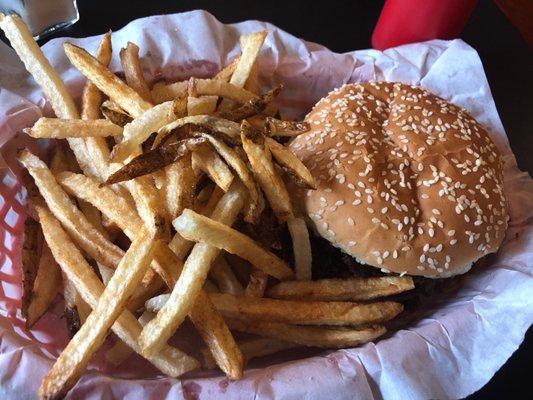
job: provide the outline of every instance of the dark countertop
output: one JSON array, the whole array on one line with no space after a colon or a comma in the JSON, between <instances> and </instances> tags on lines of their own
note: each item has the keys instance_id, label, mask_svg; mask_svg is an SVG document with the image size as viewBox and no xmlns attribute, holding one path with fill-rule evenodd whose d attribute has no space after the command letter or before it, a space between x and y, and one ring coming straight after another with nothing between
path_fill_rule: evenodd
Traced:
<instances>
[{"instance_id":1,"label":"dark countertop","mask_svg":"<svg viewBox=\"0 0 533 400\"><path fill-rule=\"evenodd\" d=\"M204 8L223 22L229 23L252 19L268 21L299 37L322 44L337 52L343 52L370 47L370 35L381 10L382 2L373 0L345 1L332 0L328 2L296 1L277 2L225 1L217 2L207 1L167 2L159 1L78 1L81 18L77 24L55 36L83 37L102 33L108 29L117 30L132 20L143 16L172 13ZM483 62L497 107L521 169L533 173L533 146L529 124L533 122L531 110L533 104L529 91L533 89L533 73L532 53L518 32L492 1L481 0L464 31L461 38L478 50ZM486 386L470 398L474 399L503 398L516 391L520 391L520 398L533 398L533 393L528 381L531 371L530 367L533 360L533 331L530 329L521 347Z\"/></svg>"}]
</instances>

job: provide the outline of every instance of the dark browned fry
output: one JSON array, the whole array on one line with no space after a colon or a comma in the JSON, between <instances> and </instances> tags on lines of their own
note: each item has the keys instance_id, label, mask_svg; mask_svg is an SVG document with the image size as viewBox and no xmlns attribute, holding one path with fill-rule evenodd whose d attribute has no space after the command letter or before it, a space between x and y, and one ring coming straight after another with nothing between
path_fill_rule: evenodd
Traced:
<instances>
[{"instance_id":1,"label":"dark browned fry","mask_svg":"<svg viewBox=\"0 0 533 400\"><path fill-rule=\"evenodd\" d=\"M100 109L105 118L117 125L123 127L128 123L132 121L132 117L128 115L125 111L121 110L114 102L108 100L103 103Z\"/></svg>"},{"instance_id":2,"label":"dark browned fry","mask_svg":"<svg viewBox=\"0 0 533 400\"><path fill-rule=\"evenodd\" d=\"M134 159L110 176L102 185L107 185L133 179L153 172L161 169L176 161L193 149L203 144L207 141L202 138L189 138L170 144L161 146L135 157Z\"/></svg>"},{"instance_id":3,"label":"dark browned fry","mask_svg":"<svg viewBox=\"0 0 533 400\"><path fill-rule=\"evenodd\" d=\"M283 88L283 85L278 85L259 98L250 100L241 106L235 109L226 111L220 111L214 115L218 116L218 117L233 121L239 121L253 116L261 113L265 109L268 104L274 100Z\"/></svg>"},{"instance_id":4,"label":"dark browned fry","mask_svg":"<svg viewBox=\"0 0 533 400\"><path fill-rule=\"evenodd\" d=\"M81 326L80 315L79 317L78 311L76 306L70 307L66 305L65 307L64 314L68 332L69 338L73 338L76 333L77 333Z\"/></svg>"},{"instance_id":5,"label":"dark browned fry","mask_svg":"<svg viewBox=\"0 0 533 400\"><path fill-rule=\"evenodd\" d=\"M28 316L28 308L31 302L34 282L36 277L42 246L42 232L39 223L29 216L25 221L23 234L22 259L23 274L22 281L23 288L22 303L22 314L27 320Z\"/></svg>"},{"instance_id":6,"label":"dark browned fry","mask_svg":"<svg viewBox=\"0 0 533 400\"><path fill-rule=\"evenodd\" d=\"M297 136L307 131L311 128L307 122L295 121L286 121L280 120L276 118L271 117L267 117L265 121L266 130L269 136Z\"/></svg>"}]
</instances>

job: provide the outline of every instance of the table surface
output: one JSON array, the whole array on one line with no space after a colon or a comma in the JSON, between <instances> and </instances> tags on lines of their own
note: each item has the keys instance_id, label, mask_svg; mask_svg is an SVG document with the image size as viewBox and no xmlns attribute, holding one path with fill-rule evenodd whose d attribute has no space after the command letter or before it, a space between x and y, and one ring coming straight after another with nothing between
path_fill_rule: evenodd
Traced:
<instances>
[{"instance_id":1,"label":"table surface","mask_svg":"<svg viewBox=\"0 0 533 400\"><path fill-rule=\"evenodd\" d=\"M204 8L224 23L231 23L251 19L267 21L299 37L322 44L334 51L341 52L369 48L372 30L379 15L383 2L374 0L344 1L331 0L326 3L309 1L260 2L242 1L190 1L182 2L148 1L120 1L82 0L78 2L80 21L66 30L59 32L57 36L83 37L102 33L109 29L117 30L132 20L144 16L180 12ZM500 11L494 3L488 0L481 0L460 37L479 51L497 107L521 169L533 173L533 141L529 137L529 125L532 121L531 110L532 102L527 91L533 89L533 72L532 53L519 33ZM485 387L469 398L476 399L507 397L511 391L520 390L521 397L533 398L533 392L526 378L530 378L530 366L533 359L533 332L531 328L520 348Z\"/></svg>"}]
</instances>

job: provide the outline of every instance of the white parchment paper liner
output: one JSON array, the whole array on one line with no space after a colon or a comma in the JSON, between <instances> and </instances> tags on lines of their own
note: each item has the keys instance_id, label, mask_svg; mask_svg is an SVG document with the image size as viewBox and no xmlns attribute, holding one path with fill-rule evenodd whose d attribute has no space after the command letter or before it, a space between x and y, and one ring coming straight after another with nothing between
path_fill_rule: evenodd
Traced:
<instances>
[{"instance_id":1,"label":"white parchment paper liner","mask_svg":"<svg viewBox=\"0 0 533 400\"><path fill-rule=\"evenodd\" d=\"M298 39L270 24L252 21L231 25L223 25L207 12L196 11L182 14L150 17L134 21L113 34L114 55L111 68L120 71L118 51L129 40L140 45L145 73L154 79L165 78L172 79L211 75L229 62L239 51L238 36L245 33L267 28L269 32L260 60L263 81L268 85L283 81L287 85L281 101L286 116L302 117L319 98L344 83L371 80L399 81L419 85L446 99L467 109L480 122L485 125L504 156L506 192L510 203L512 219L506 242L489 266L469 276L455 298L431 312L430 316L384 340L355 349L335 351L326 356L314 357L247 371L241 381L231 382L223 377L181 380L163 378L146 380L118 379L109 368L104 373L92 367L69 394L70 398L108 399L191 398L320 399L325 398L396 399L461 398L482 387L518 347L533 319L533 184L528 175L519 171L500 120L477 52L460 40L430 42L403 46L385 51L363 50L338 55L319 45ZM34 398L41 379L50 366L64 339L54 340L55 331L64 329L58 311L50 313L31 333L13 323L20 318L17 296L9 296L17 282L1 281L6 296L0 302L0 398ZM46 109L42 93L7 46L0 46L0 146L39 116L40 110L30 102ZM42 50L77 96L85 79L69 64L61 45L67 39L55 39L46 44ZM96 48L100 37L68 40L93 52ZM3 264L1 277L18 274L15 260Z\"/></svg>"}]
</instances>

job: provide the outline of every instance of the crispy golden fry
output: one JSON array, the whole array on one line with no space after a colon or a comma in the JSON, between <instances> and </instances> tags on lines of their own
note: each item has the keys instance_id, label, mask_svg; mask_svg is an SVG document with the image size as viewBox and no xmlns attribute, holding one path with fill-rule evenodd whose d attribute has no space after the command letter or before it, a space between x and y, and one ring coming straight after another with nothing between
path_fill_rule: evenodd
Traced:
<instances>
[{"instance_id":1,"label":"crispy golden fry","mask_svg":"<svg viewBox=\"0 0 533 400\"><path fill-rule=\"evenodd\" d=\"M3 13L0 17L0 27L3 31L26 68L42 88L45 95L49 100L57 117L68 119L78 119L79 115L74 102L65 85L57 73L52 67L41 51L28 29L20 17L16 15L3 16ZM74 153L78 162L85 173L95 176L96 172L86 152L85 142L79 138L69 138L68 142Z\"/></svg>"},{"instance_id":2,"label":"crispy golden fry","mask_svg":"<svg viewBox=\"0 0 533 400\"><path fill-rule=\"evenodd\" d=\"M193 305L202 287L210 267L220 252L220 250L204 243L198 243L194 247L186 261L180 276L173 289L168 303L144 329L139 341L140 345L147 354L151 354L169 339L172 334L181 323ZM237 184L224 195L211 216L224 224L232 225L243 205L245 196L241 185Z\"/></svg>"},{"instance_id":3,"label":"crispy golden fry","mask_svg":"<svg viewBox=\"0 0 533 400\"><path fill-rule=\"evenodd\" d=\"M189 96L187 100L187 115L191 116L198 115L206 115L213 114L216 109L217 102L218 98L217 96L211 96L193 97Z\"/></svg>"},{"instance_id":4,"label":"crispy golden fry","mask_svg":"<svg viewBox=\"0 0 533 400\"><path fill-rule=\"evenodd\" d=\"M127 47L121 49L119 54L121 61L127 84L137 92L145 101L150 102L152 101L149 87L143 76L142 68L140 64L139 53L139 47L131 42L128 42Z\"/></svg>"},{"instance_id":5,"label":"crispy golden fry","mask_svg":"<svg viewBox=\"0 0 533 400\"><path fill-rule=\"evenodd\" d=\"M158 147L160 143L174 131L180 128L188 127L197 131L206 132L212 134L223 134L223 138L228 141L235 144L240 143L240 126L235 122L207 115L198 115L194 116L189 116L175 120L175 121L163 127L159 130L152 146L152 148Z\"/></svg>"},{"instance_id":6,"label":"crispy golden fry","mask_svg":"<svg viewBox=\"0 0 533 400\"><path fill-rule=\"evenodd\" d=\"M225 67L216 74L213 79L228 82L233 74L240 60L240 55L238 56L232 60L232 62Z\"/></svg>"},{"instance_id":7,"label":"crispy golden fry","mask_svg":"<svg viewBox=\"0 0 533 400\"><path fill-rule=\"evenodd\" d=\"M270 297L286 299L315 300L323 300L344 301L349 300L353 301L370 300L381 297L397 294L406 291L414 289L414 284L411 277L406 277L385 276L383 277L341 279L326 279L314 281L298 281L282 282L274 286L268 290L267 295Z\"/></svg>"},{"instance_id":8,"label":"crispy golden fry","mask_svg":"<svg viewBox=\"0 0 533 400\"><path fill-rule=\"evenodd\" d=\"M221 292L225 293L236 294L241 294L245 291L242 286L236 277L231 268L224 257L219 257L216 263L212 268L210 272L210 275L217 285Z\"/></svg>"},{"instance_id":9,"label":"crispy golden fry","mask_svg":"<svg viewBox=\"0 0 533 400\"><path fill-rule=\"evenodd\" d=\"M184 209L192 206L196 186L197 182L197 178L192 167L191 158L191 153L187 152L182 158L171 164L166 168L166 185L165 189L167 208L169 212L171 220L179 216Z\"/></svg>"},{"instance_id":10,"label":"crispy golden fry","mask_svg":"<svg viewBox=\"0 0 533 400\"><path fill-rule=\"evenodd\" d=\"M34 138L51 138L60 139L72 137L79 137L81 138L99 136L100 137L113 136L122 134L122 128L105 119L93 120L88 121L76 119L77 120L70 120L54 118L48 118L42 117L36 122L32 128L23 129L25 133Z\"/></svg>"},{"instance_id":11,"label":"crispy golden fry","mask_svg":"<svg viewBox=\"0 0 533 400\"><path fill-rule=\"evenodd\" d=\"M238 64L230 80L231 83L239 87L244 87L259 53L259 51L262 46L267 35L267 31L260 31L241 37L242 54Z\"/></svg>"},{"instance_id":12,"label":"crispy golden fry","mask_svg":"<svg viewBox=\"0 0 533 400\"><path fill-rule=\"evenodd\" d=\"M19 160L27 169L34 179L39 190L53 214L58 218L69 233L80 246L85 251L97 261L111 268L115 268L118 264L123 254L122 250L107 240L103 236L85 217L81 211L72 203L67 194L63 191L46 165L38 158L25 149L19 156Z\"/></svg>"},{"instance_id":13,"label":"crispy golden fry","mask_svg":"<svg viewBox=\"0 0 533 400\"><path fill-rule=\"evenodd\" d=\"M100 297L96 306L80 329L68 344L54 364L42 382L39 393L42 398L57 398L65 395L84 371L91 357L102 344L109 329L120 315L135 288L139 284L151 261L156 240L146 232L133 242L118 266L109 283Z\"/></svg>"},{"instance_id":14,"label":"crispy golden fry","mask_svg":"<svg viewBox=\"0 0 533 400\"><path fill-rule=\"evenodd\" d=\"M244 86L247 81L254 64L255 64L259 51L262 46L267 34L267 31L260 31L242 37L241 40L242 54L234 72L231 77L230 83L240 88L244 87ZM229 110L232 106L233 102L224 99L218 108L222 110Z\"/></svg>"},{"instance_id":15,"label":"crispy golden fry","mask_svg":"<svg viewBox=\"0 0 533 400\"><path fill-rule=\"evenodd\" d=\"M291 300L282 300L244 296L236 296L224 293L213 293L209 295L218 310L223 314L233 318L280 322L305 325L364 325L378 323L390 320L402 311L403 307L400 303L392 302L380 302L364 304L345 302L295 301Z\"/></svg>"},{"instance_id":16,"label":"crispy golden fry","mask_svg":"<svg viewBox=\"0 0 533 400\"><path fill-rule=\"evenodd\" d=\"M141 153L141 146L143 142L147 140L150 135L177 118L174 112L174 101L169 101L164 103L159 104L140 115L131 122L124 126L124 130L123 134L124 140L116 145L112 152L112 160L115 162L122 162Z\"/></svg>"},{"instance_id":17,"label":"crispy golden fry","mask_svg":"<svg viewBox=\"0 0 533 400\"><path fill-rule=\"evenodd\" d=\"M295 267L295 275L297 280L310 280L312 277L312 257L311 246L307 226L303 218L292 218L287 221L287 224L292 241Z\"/></svg>"},{"instance_id":18,"label":"crispy golden fry","mask_svg":"<svg viewBox=\"0 0 533 400\"><path fill-rule=\"evenodd\" d=\"M207 141L206 139L198 138L188 138L171 144L160 146L152 150L146 152L136 157L108 177L105 183L107 185L129 180L157 171L177 161L181 158L188 154L191 150L195 149Z\"/></svg>"},{"instance_id":19,"label":"crispy golden fry","mask_svg":"<svg viewBox=\"0 0 533 400\"><path fill-rule=\"evenodd\" d=\"M231 319L227 319L230 328L238 331L245 332L306 346L329 348L338 348L355 347L361 344L374 340L385 333L386 329L382 326L375 326L358 329L299 326L281 323L271 322L247 321L242 321Z\"/></svg>"},{"instance_id":20,"label":"crispy golden fry","mask_svg":"<svg viewBox=\"0 0 533 400\"><path fill-rule=\"evenodd\" d=\"M61 276L60 269L51 254L50 250L46 244L44 244L42 250L38 266L36 278L34 279L32 294L29 305L27 309L26 320L26 325L31 328L47 310L55 298L61 285Z\"/></svg>"},{"instance_id":21,"label":"crispy golden fry","mask_svg":"<svg viewBox=\"0 0 533 400\"><path fill-rule=\"evenodd\" d=\"M254 267L250 275L249 281L244 293L246 296L257 297L263 297L265 292L268 281L268 274L258 268Z\"/></svg>"},{"instance_id":22,"label":"crispy golden fry","mask_svg":"<svg viewBox=\"0 0 533 400\"><path fill-rule=\"evenodd\" d=\"M29 216L25 221L24 225L21 258L23 271L22 278L23 295L22 298L22 314L26 320L26 325L31 326L28 321L29 317L28 310L33 297L33 289L39 266L39 261L41 257L42 247L42 234L38 222Z\"/></svg>"},{"instance_id":23,"label":"crispy golden fry","mask_svg":"<svg viewBox=\"0 0 533 400\"><path fill-rule=\"evenodd\" d=\"M294 274L290 268L280 259L247 236L236 230L213 219L198 214L191 210L185 209L181 216L174 220L173 224L177 232L186 239L196 241L213 246L244 258L258 268L280 280L287 280L292 278Z\"/></svg>"},{"instance_id":24,"label":"crispy golden fry","mask_svg":"<svg viewBox=\"0 0 533 400\"><path fill-rule=\"evenodd\" d=\"M202 214L203 215L211 215L214 210L216 207L219 201L224 194L224 191L219 187L215 185L210 197L205 205L198 212Z\"/></svg>"},{"instance_id":25,"label":"crispy golden fry","mask_svg":"<svg viewBox=\"0 0 533 400\"><path fill-rule=\"evenodd\" d=\"M195 79L196 96L216 96L226 98L242 104L257 97L256 95L244 89L221 79ZM161 83L155 84L151 92L152 97L156 103L160 103L188 95L188 81L169 84Z\"/></svg>"},{"instance_id":26,"label":"crispy golden fry","mask_svg":"<svg viewBox=\"0 0 533 400\"><path fill-rule=\"evenodd\" d=\"M293 177L298 185L308 189L316 189L316 183L313 176L304 164L286 147L274 140L266 136L265 142L278 164Z\"/></svg>"},{"instance_id":27,"label":"crispy golden fry","mask_svg":"<svg viewBox=\"0 0 533 400\"><path fill-rule=\"evenodd\" d=\"M194 306L189 313L189 317L207 345L208 345L212 355L218 365L227 375L230 379L241 379L243 370L243 359L242 354L233 337L229 329L222 318L216 311L214 306L205 292L200 291L197 296Z\"/></svg>"},{"instance_id":28,"label":"crispy golden fry","mask_svg":"<svg viewBox=\"0 0 533 400\"><path fill-rule=\"evenodd\" d=\"M110 100L105 100L102 104L100 108L101 112L104 116L104 117L112 122L117 125L123 127L134 119L130 115L120 108L117 104Z\"/></svg>"},{"instance_id":29,"label":"crispy golden fry","mask_svg":"<svg viewBox=\"0 0 533 400\"><path fill-rule=\"evenodd\" d=\"M272 117L266 117L265 124L267 133L271 136L286 136L290 137L297 136L310 130L310 126L307 122L285 121L280 120Z\"/></svg>"},{"instance_id":30,"label":"crispy golden fry","mask_svg":"<svg viewBox=\"0 0 533 400\"><path fill-rule=\"evenodd\" d=\"M238 345L242 353L245 362L249 362L250 360L279 352L285 350L297 347L295 344L274 339L266 338L252 338L254 339L249 339L239 342ZM209 350L209 349L202 350L203 359L202 366L207 369L212 369L216 368L216 363Z\"/></svg>"},{"instance_id":31,"label":"crispy golden fry","mask_svg":"<svg viewBox=\"0 0 533 400\"><path fill-rule=\"evenodd\" d=\"M100 297L104 291L104 287L59 223L48 210L38 206L39 218L43 228L44 235L54 257L69 280L73 282L76 288L86 301L93 309L97 307ZM149 361L167 375L175 377L198 367L198 362L193 358L188 356L177 349L164 345L159 353L151 357L146 357ZM139 353L138 338L142 327L132 314L126 310L118 318L112 328L115 333L134 350Z\"/></svg>"},{"instance_id":32,"label":"crispy golden fry","mask_svg":"<svg viewBox=\"0 0 533 400\"><path fill-rule=\"evenodd\" d=\"M112 100L134 117L138 117L150 109L153 106L148 102L142 99L137 92L128 86L114 74L105 66L83 49L69 43L64 44L65 53L73 65L88 79Z\"/></svg>"},{"instance_id":33,"label":"crispy golden fry","mask_svg":"<svg viewBox=\"0 0 533 400\"><path fill-rule=\"evenodd\" d=\"M239 121L243 119L249 118L261 113L266 108L268 104L272 102L282 89L284 85L278 85L277 87L269 91L264 95L256 99L252 99L245 103L241 106L235 109L226 111L218 111L215 115L221 118L233 121Z\"/></svg>"},{"instance_id":34,"label":"crispy golden fry","mask_svg":"<svg viewBox=\"0 0 533 400\"><path fill-rule=\"evenodd\" d=\"M242 126L241 140L255 176L267 198L272 209L281 223L293 216L293 212L290 197L283 181L275 169L270 152L264 143L256 143L250 138L253 134L248 124L243 121Z\"/></svg>"},{"instance_id":35,"label":"crispy golden fry","mask_svg":"<svg viewBox=\"0 0 533 400\"><path fill-rule=\"evenodd\" d=\"M222 160L212 148L203 146L195 149L192 154L192 166L196 165L199 169L208 175L214 183L215 183L225 191L229 190L234 177L227 165Z\"/></svg>"},{"instance_id":36,"label":"crispy golden fry","mask_svg":"<svg viewBox=\"0 0 533 400\"><path fill-rule=\"evenodd\" d=\"M49 100L56 115L60 118L67 118L74 119L78 118L78 113L74 102L61 78L46 59L26 26L20 17L14 14L7 16L2 15L0 17L0 27L4 32L9 41L28 71L42 88L45 95Z\"/></svg>"},{"instance_id":37,"label":"crispy golden fry","mask_svg":"<svg viewBox=\"0 0 533 400\"><path fill-rule=\"evenodd\" d=\"M99 119L101 114L100 109L103 98L102 94L98 88L88 80L84 88L82 96L82 105L81 118L85 120L92 120ZM111 32L107 31L103 36L96 53L96 59L101 63L106 66L108 65L111 59L112 55Z\"/></svg>"}]
</instances>

